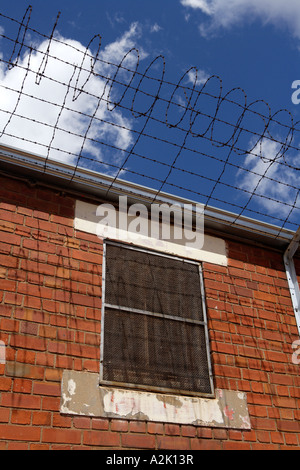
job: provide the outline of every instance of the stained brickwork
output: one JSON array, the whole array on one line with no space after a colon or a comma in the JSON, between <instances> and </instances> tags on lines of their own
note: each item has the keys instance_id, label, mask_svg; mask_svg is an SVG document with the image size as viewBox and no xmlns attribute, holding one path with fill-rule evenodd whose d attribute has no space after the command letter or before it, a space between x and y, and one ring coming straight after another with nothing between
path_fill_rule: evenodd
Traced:
<instances>
[{"instance_id":1,"label":"stained brickwork","mask_svg":"<svg viewBox=\"0 0 300 470\"><path fill-rule=\"evenodd\" d=\"M95 236L73 229L75 199L70 195L64 195L56 190L26 183L12 178L0 177L0 340L6 344L6 364L0 364L0 449L164 449L189 450L212 449L293 449L299 447L300 429L300 392L299 365L292 363L292 344L298 336L281 253L263 248L228 240L228 267L223 267L205 263L203 267L207 302L212 362L216 388L246 391L252 429L246 431L211 428L197 426L60 415L60 386L63 369L98 372L100 355L102 241Z\"/></svg>"}]
</instances>

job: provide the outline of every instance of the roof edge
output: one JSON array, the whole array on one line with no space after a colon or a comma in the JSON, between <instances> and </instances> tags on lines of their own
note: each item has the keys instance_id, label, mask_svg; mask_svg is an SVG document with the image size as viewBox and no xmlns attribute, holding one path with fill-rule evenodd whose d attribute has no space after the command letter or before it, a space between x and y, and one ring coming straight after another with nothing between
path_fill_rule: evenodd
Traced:
<instances>
[{"instance_id":1,"label":"roof edge","mask_svg":"<svg viewBox=\"0 0 300 470\"><path fill-rule=\"evenodd\" d=\"M82 196L97 200L109 199L113 202L121 195L126 195L131 202L142 202L147 205L153 201L156 191L150 188L119 179L115 181L113 177L87 169L77 167L75 172L75 167L49 158L46 163L45 157L32 153L25 152L20 149L0 144L0 170L32 180L39 181L44 184L54 186ZM231 236L256 243L267 245L277 249L284 250L293 238L295 232L267 223L236 214L207 205L205 209L205 229L217 233L218 235ZM181 204L179 205L189 204L196 205L198 202L170 194L161 192L156 199L157 203Z\"/></svg>"}]
</instances>

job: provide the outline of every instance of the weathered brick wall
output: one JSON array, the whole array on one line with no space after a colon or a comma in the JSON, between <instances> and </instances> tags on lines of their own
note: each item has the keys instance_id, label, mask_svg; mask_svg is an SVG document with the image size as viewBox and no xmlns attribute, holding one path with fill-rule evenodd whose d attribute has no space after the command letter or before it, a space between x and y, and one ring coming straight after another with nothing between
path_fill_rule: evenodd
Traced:
<instances>
[{"instance_id":1,"label":"weathered brick wall","mask_svg":"<svg viewBox=\"0 0 300 470\"><path fill-rule=\"evenodd\" d=\"M216 387L247 392L252 429L248 431L231 430L182 425L60 415L60 385L63 369L98 372L100 351L102 242L96 237L73 229L74 199L51 189L45 189L12 179L0 177L0 340L6 344L6 365L0 365L0 449L27 449L136 448L189 450L206 449L275 449L294 448L299 445L299 395L300 391L299 366L292 363L292 343L298 336L281 254L228 241L229 263L227 268L204 263L204 272L211 342L212 360Z\"/></svg>"},{"instance_id":2,"label":"weathered brick wall","mask_svg":"<svg viewBox=\"0 0 300 470\"><path fill-rule=\"evenodd\" d=\"M222 431L224 441L217 443L222 448L281 449L299 446L300 428L300 418L299 405L300 391L299 366L292 363L292 342L299 338L289 292L281 253L277 253L237 243L230 242L228 268L205 265L206 292L209 317L211 345L215 379L217 387L243 391L247 393L248 406L251 419L252 430L247 432L231 431Z\"/></svg>"}]
</instances>

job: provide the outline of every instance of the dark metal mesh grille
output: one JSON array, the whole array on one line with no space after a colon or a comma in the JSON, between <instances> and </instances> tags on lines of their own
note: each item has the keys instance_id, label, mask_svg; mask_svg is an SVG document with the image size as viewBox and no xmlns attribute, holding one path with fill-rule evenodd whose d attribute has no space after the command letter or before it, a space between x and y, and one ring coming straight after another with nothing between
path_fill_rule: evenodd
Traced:
<instances>
[{"instance_id":1,"label":"dark metal mesh grille","mask_svg":"<svg viewBox=\"0 0 300 470\"><path fill-rule=\"evenodd\" d=\"M176 321L127 312L107 309L105 313L104 374L103 379L107 381L151 386L185 391L207 393L211 393L209 378L205 340L204 327L200 325L194 325Z\"/></svg>"},{"instance_id":2,"label":"dark metal mesh grille","mask_svg":"<svg viewBox=\"0 0 300 470\"><path fill-rule=\"evenodd\" d=\"M170 258L113 245L106 244L106 280L105 303L120 307L116 308L106 306L105 311L104 332L103 381L174 390L210 394L211 390L204 325L188 321L203 321L203 313L199 274L199 270L197 265ZM145 313L136 313L125 309L142 309ZM164 314L163 318L150 313ZM179 316L182 320L171 319Z\"/></svg>"},{"instance_id":3,"label":"dark metal mesh grille","mask_svg":"<svg viewBox=\"0 0 300 470\"><path fill-rule=\"evenodd\" d=\"M202 321L203 317L198 266L193 264L182 261L124 248L119 246L107 245L107 254L106 285L105 302L109 304L132 308Z\"/></svg>"}]
</instances>

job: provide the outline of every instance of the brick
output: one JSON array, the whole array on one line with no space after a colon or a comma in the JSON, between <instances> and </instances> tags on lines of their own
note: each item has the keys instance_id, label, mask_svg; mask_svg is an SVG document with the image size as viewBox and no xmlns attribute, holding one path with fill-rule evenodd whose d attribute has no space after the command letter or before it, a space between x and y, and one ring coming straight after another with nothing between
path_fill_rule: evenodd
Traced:
<instances>
[{"instance_id":1,"label":"brick","mask_svg":"<svg viewBox=\"0 0 300 470\"><path fill-rule=\"evenodd\" d=\"M295 398L283 397L274 397L273 400L274 406L285 408L294 409L298 408L297 407L297 400L293 399Z\"/></svg>"},{"instance_id":2,"label":"brick","mask_svg":"<svg viewBox=\"0 0 300 470\"><path fill-rule=\"evenodd\" d=\"M52 243L48 243L40 240L32 239L27 239L23 240L23 248L40 252L51 253L55 253L56 251L56 247Z\"/></svg>"},{"instance_id":3,"label":"brick","mask_svg":"<svg viewBox=\"0 0 300 470\"><path fill-rule=\"evenodd\" d=\"M253 290L247 288L239 287L235 285L231 285L230 288L230 292L238 296L245 297L253 298Z\"/></svg>"},{"instance_id":4,"label":"brick","mask_svg":"<svg viewBox=\"0 0 300 470\"><path fill-rule=\"evenodd\" d=\"M94 431L84 431L83 434L83 444L91 446L104 447L119 447L120 443L120 437L119 433L114 432ZM139 436L135 436L133 437L137 437Z\"/></svg>"},{"instance_id":5,"label":"brick","mask_svg":"<svg viewBox=\"0 0 300 470\"><path fill-rule=\"evenodd\" d=\"M285 385L292 386L293 384L293 377L288 375L282 374L271 374L269 375L271 384Z\"/></svg>"},{"instance_id":6,"label":"brick","mask_svg":"<svg viewBox=\"0 0 300 470\"><path fill-rule=\"evenodd\" d=\"M25 393L30 394L32 390L32 380L20 378L14 378L13 383L13 391L19 393Z\"/></svg>"},{"instance_id":7,"label":"brick","mask_svg":"<svg viewBox=\"0 0 300 470\"><path fill-rule=\"evenodd\" d=\"M292 432L299 433L300 431L300 421L282 420L277 421L278 431L283 432Z\"/></svg>"},{"instance_id":8,"label":"brick","mask_svg":"<svg viewBox=\"0 0 300 470\"><path fill-rule=\"evenodd\" d=\"M284 420L287 419L294 419L294 410L286 408L281 408L280 411L280 418Z\"/></svg>"},{"instance_id":9,"label":"brick","mask_svg":"<svg viewBox=\"0 0 300 470\"><path fill-rule=\"evenodd\" d=\"M41 299L36 297L24 296L24 300L23 304L25 308L26 307L37 309L40 309L42 306L42 301Z\"/></svg>"},{"instance_id":10,"label":"brick","mask_svg":"<svg viewBox=\"0 0 300 470\"><path fill-rule=\"evenodd\" d=\"M0 316L11 317L12 313L13 307L8 305L0 305Z\"/></svg>"},{"instance_id":11,"label":"brick","mask_svg":"<svg viewBox=\"0 0 300 470\"><path fill-rule=\"evenodd\" d=\"M191 437L195 437L196 435L196 427L192 426L182 426L181 429L182 436Z\"/></svg>"},{"instance_id":12,"label":"brick","mask_svg":"<svg viewBox=\"0 0 300 470\"><path fill-rule=\"evenodd\" d=\"M217 428L213 430L213 433L214 439L221 440L227 440L228 438L228 431L225 429Z\"/></svg>"},{"instance_id":13,"label":"brick","mask_svg":"<svg viewBox=\"0 0 300 470\"><path fill-rule=\"evenodd\" d=\"M198 450L222 450L222 442L214 440L213 441L209 439L192 439L191 442L191 450L197 451Z\"/></svg>"},{"instance_id":14,"label":"brick","mask_svg":"<svg viewBox=\"0 0 300 470\"><path fill-rule=\"evenodd\" d=\"M64 429L45 429L47 428L43 429L42 438L42 442L45 443L49 442L50 443L74 444L80 444L81 442L81 432L76 430Z\"/></svg>"},{"instance_id":15,"label":"brick","mask_svg":"<svg viewBox=\"0 0 300 470\"><path fill-rule=\"evenodd\" d=\"M58 329L57 332L57 339L60 341L69 341L73 342L75 337L75 332L73 331L68 330L64 329Z\"/></svg>"},{"instance_id":16,"label":"brick","mask_svg":"<svg viewBox=\"0 0 300 470\"><path fill-rule=\"evenodd\" d=\"M0 377L0 391L9 391L11 388L12 384L12 380L10 378L4 377Z\"/></svg>"},{"instance_id":17,"label":"brick","mask_svg":"<svg viewBox=\"0 0 300 470\"><path fill-rule=\"evenodd\" d=\"M271 442L270 433L266 431L257 431L257 438L258 442L265 443L269 443Z\"/></svg>"},{"instance_id":18,"label":"brick","mask_svg":"<svg viewBox=\"0 0 300 470\"><path fill-rule=\"evenodd\" d=\"M255 291L253 294L255 299L261 300L265 302L269 302L276 305L278 303L276 295L268 294L264 292Z\"/></svg>"},{"instance_id":19,"label":"brick","mask_svg":"<svg viewBox=\"0 0 300 470\"><path fill-rule=\"evenodd\" d=\"M98 265L101 265L102 263L102 254L96 255L98 254L92 253L87 252L85 251L72 249L72 257L77 260L87 262L85 263L90 263Z\"/></svg>"},{"instance_id":20,"label":"brick","mask_svg":"<svg viewBox=\"0 0 300 470\"><path fill-rule=\"evenodd\" d=\"M21 267L23 270L41 274L49 276L54 276L55 274L55 266L50 265L52 264L47 264L39 262L27 260L22 260L21 263ZM2 265L1 261L1 257L0 259L0 265L1 263ZM6 266L8 264L3 264L4 265ZM12 267L17 267L15 266L9 266Z\"/></svg>"},{"instance_id":21,"label":"brick","mask_svg":"<svg viewBox=\"0 0 300 470\"><path fill-rule=\"evenodd\" d=\"M180 435L181 430L180 429L179 425L171 424L166 424L165 427L165 434L173 436Z\"/></svg>"},{"instance_id":22,"label":"brick","mask_svg":"<svg viewBox=\"0 0 300 470\"><path fill-rule=\"evenodd\" d=\"M63 371L49 368L50 369L46 369L45 374L45 380L61 382Z\"/></svg>"},{"instance_id":23,"label":"brick","mask_svg":"<svg viewBox=\"0 0 300 470\"><path fill-rule=\"evenodd\" d=\"M33 389L33 393L37 395L48 396L60 396L61 392L61 388L60 385L56 384L46 383L35 383Z\"/></svg>"},{"instance_id":24,"label":"brick","mask_svg":"<svg viewBox=\"0 0 300 470\"><path fill-rule=\"evenodd\" d=\"M49 213L45 211L35 209L33 212L33 218L37 219L48 220L49 220ZM33 206L37 207L37 201L33 201ZM45 202L41 203L44 204L44 203Z\"/></svg>"},{"instance_id":25,"label":"brick","mask_svg":"<svg viewBox=\"0 0 300 470\"><path fill-rule=\"evenodd\" d=\"M16 258L9 256L1 254L0 255L0 265L3 267L17 268L19 262L18 258Z\"/></svg>"},{"instance_id":26,"label":"brick","mask_svg":"<svg viewBox=\"0 0 300 470\"><path fill-rule=\"evenodd\" d=\"M12 231L12 229L4 226L3 225L0 221L0 242L6 243L10 245L15 245L19 246L21 242L21 238L20 235L16 235L12 233L11 232L8 236L8 232Z\"/></svg>"},{"instance_id":27,"label":"brick","mask_svg":"<svg viewBox=\"0 0 300 470\"><path fill-rule=\"evenodd\" d=\"M158 449L175 450L189 450L190 448L190 443L189 438L185 437L171 436L157 436ZM126 435L122 436L123 437Z\"/></svg>"},{"instance_id":28,"label":"brick","mask_svg":"<svg viewBox=\"0 0 300 470\"><path fill-rule=\"evenodd\" d=\"M154 449L155 447L155 436L151 435L128 434L121 434L121 440L122 446L129 448L136 449Z\"/></svg>"},{"instance_id":29,"label":"brick","mask_svg":"<svg viewBox=\"0 0 300 470\"><path fill-rule=\"evenodd\" d=\"M270 432L271 442L275 444L284 444L284 439L282 433L276 432Z\"/></svg>"},{"instance_id":30,"label":"brick","mask_svg":"<svg viewBox=\"0 0 300 470\"><path fill-rule=\"evenodd\" d=\"M8 423L10 418L10 410L7 408L2 408L4 407L0 408L0 423Z\"/></svg>"},{"instance_id":31,"label":"brick","mask_svg":"<svg viewBox=\"0 0 300 470\"><path fill-rule=\"evenodd\" d=\"M46 444L30 444L30 450L35 451L46 451L50 449L50 446Z\"/></svg>"},{"instance_id":32,"label":"brick","mask_svg":"<svg viewBox=\"0 0 300 470\"><path fill-rule=\"evenodd\" d=\"M104 430L108 430L109 428L109 422L107 419L99 418L92 418L92 429ZM112 423L114 422L113 420Z\"/></svg>"},{"instance_id":33,"label":"brick","mask_svg":"<svg viewBox=\"0 0 300 470\"><path fill-rule=\"evenodd\" d=\"M259 418L253 418L251 419L253 426L253 428L256 429L270 431L275 431L277 428L277 424L275 419Z\"/></svg>"},{"instance_id":34,"label":"brick","mask_svg":"<svg viewBox=\"0 0 300 470\"><path fill-rule=\"evenodd\" d=\"M73 228L73 219L74 213L73 211L73 215L68 217L61 216L53 214L50 216L50 220L52 223L56 223L61 226L65 226L68 227Z\"/></svg>"},{"instance_id":35,"label":"brick","mask_svg":"<svg viewBox=\"0 0 300 470\"><path fill-rule=\"evenodd\" d=\"M261 370L255 370L247 369L249 370L244 369L242 373L243 379L252 381L263 382L268 382L268 374L265 372Z\"/></svg>"},{"instance_id":36,"label":"brick","mask_svg":"<svg viewBox=\"0 0 300 470\"><path fill-rule=\"evenodd\" d=\"M21 319L25 321L31 321L37 323L48 323L49 321L49 314L48 314L44 312L32 309L22 308L16 308L15 311L15 318Z\"/></svg>"},{"instance_id":37,"label":"brick","mask_svg":"<svg viewBox=\"0 0 300 470\"><path fill-rule=\"evenodd\" d=\"M146 422L140 421L133 421L129 423L129 432L144 433L146 433Z\"/></svg>"},{"instance_id":38,"label":"brick","mask_svg":"<svg viewBox=\"0 0 300 470\"><path fill-rule=\"evenodd\" d=\"M49 412L36 411L33 413L32 420L32 424L34 425L47 426L51 426L52 416L53 415Z\"/></svg>"},{"instance_id":39,"label":"brick","mask_svg":"<svg viewBox=\"0 0 300 470\"><path fill-rule=\"evenodd\" d=\"M18 332L19 330L19 322L14 320L6 319L2 319L0 323L0 329L1 331L5 331Z\"/></svg>"},{"instance_id":40,"label":"brick","mask_svg":"<svg viewBox=\"0 0 300 470\"><path fill-rule=\"evenodd\" d=\"M238 440L239 441L243 440L243 435L241 431L233 430L229 429L228 433L228 437L230 440L234 440L234 441Z\"/></svg>"},{"instance_id":41,"label":"brick","mask_svg":"<svg viewBox=\"0 0 300 470\"><path fill-rule=\"evenodd\" d=\"M164 432L164 427L162 423L158 423L148 422L148 433L151 434L163 434Z\"/></svg>"},{"instance_id":42,"label":"brick","mask_svg":"<svg viewBox=\"0 0 300 470\"><path fill-rule=\"evenodd\" d=\"M56 358L56 366L57 368L68 369L73 369L73 358L71 357L61 356L57 355Z\"/></svg>"},{"instance_id":43,"label":"brick","mask_svg":"<svg viewBox=\"0 0 300 470\"><path fill-rule=\"evenodd\" d=\"M20 333L33 335L37 335L38 331L38 325L34 323L30 322L22 322L21 325L20 329Z\"/></svg>"},{"instance_id":44,"label":"brick","mask_svg":"<svg viewBox=\"0 0 300 470\"><path fill-rule=\"evenodd\" d=\"M13 249L16 247L10 246L12 245L6 243L0 242L0 253L3 255L7 255L12 256Z\"/></svg>"},{"instance_id":45,"label":"brick","mask_svg":"<svg viewBox=\"0 0 300 470\"><path fill-rule=\"evenodd\" d=\"M47 346L46 342L44 339L30 336L31 337L27 336L15 335L11 337L11 343L10 343L12 347L28 349L40 351L45 351Z\"/></svg>"},{"instance_id":46,"label":"brick","mask_svg":"<svg viewBox=\"0 0 300 470\"><path fill-rule=\"evenodd\" d=\"M14 292L16 291L16 285L17 285L15 281L9 280L1 280L1 288L3 291L7 291Z\"/></svg>"},{"instance_id":47,"label":"brick","mask_svg":"<svg viewBox=\"0 0 300 470\"><path fill-rule=\"evenodd\" d=\"M1 406L8 407L16 408L31 409L40 409L41 403L41 398L39 397L14 393L14 394L3 393L1 396Z\"/></svg>"},{"instance_id":48,"label":"brick","mask_svg":"<svg viewBox=\"0 0 300 470\"><path fill-rule=\"evenodd\" d=\"M48 300L44 299L43 302L43 308L46 312L55 313L59 313L60 311L60 303L56 301L52 300Z\"/></svg>"},{"instance_id":49,"label":"brick","mask_svg":"<svg viewBox=\"0 0 300 470\"><path fill-rule=\"evenodd\" d=\"M12 410L11 417L11 423L14 424L18 424L29 425L31 422L31 411L17 410Z\"/></svg>"},{"instance_id":50,"label":"brick","mask_svg":"<svg viewBox=\"0 0 300 470\"><path fill-rule=\"evenodd\" d=\"M48 343L48 352L50 352L58 354L65 354L66 350L66 344L58 342L57 342L52 341Z\"/></svg>"},{"instance_id":51,"label":"brick","mask_svg":"<svg viewBox=\"0 0 300 470\"><path fill-rule=\"evenodd\" d=\"M78 429L90 429L91 425L91 418L83 417L74 417L73 422L74 427Z\"/></svg>"},{"instance_id":52,"label":"brick","mask_svg":"<svg viewBox=\"0 0 300 470\"><path fill-rule=\"evenodd\" d=\"M197 437L201 438L202 439L211 439L212 437L212 428L198 427L197 430Z\"/></svg>"},{"instance_id":53,"label":"brick","mask_svg":"<svg viewBox=\"0 0 300 470\"><path fill-rule=\"evenodd\" d=\"M290 434L286 434L285 436L285 440L287 445L296 446L298 446L298 436L296 435Z\"/></svg>"},{"instance_id":54,"label":"brick","mask_svg":"<svg viewBox=\"0 0 300 470\"><path fill-rule=\"evenodd\" d=\"M99 347L95 347L78 344L68 343L66 345L66 354L72 356L83 357L87 358L100 359L100 352Z\"/></svg>"},{"instance_id":55,"label":"brick","mask_svg":"<svg viewBox=\"0 0 300 470\"><path fill-rule=\"evenodd\" d=\"M60 398L56 397L45 396L42 400L42 410L49 411L59 411L60 407Z\"/></svg>"},{"instance_id":56,"label":"brick","mask_svg":"<svg viewBox=\"0 0 300 470\"><path fill-rule=\"evenodd\" d=\"M0 220L10 222L19 225L23 225L24 219L23 215L14 213L7 210L4 210L0 209Z\"/></svg>"},{"instance_id":57,"label":"brick","mask_svg":"<svg viewBox=\"0 0 300 470\"><path fill-rule=\"evenodd\" d=\"M241 378L241 369L240 369L236 367L219 365L215 365L214 370L216 375L218 375L226 377Z\"/></svg>"},{"instance_id":58,"label":"brick","mask_svg":"<svg viewBox=\"0 0 300 470\"><path fill-rule=\"evenodd\" d=\"M38 329L39 336L46 338L55 339L57 335L57 331L55 327L48 326L44 325L40 325Z\"/></svg>"},{"instance_id":59,"label":"brick","mask_svg":"<svg viewBox=\"0 0 300 470\"><path fill-rule=\"evenodd\" d=\"M22 349L17 350L16 363L21 363L31 365L35 364L36 354L36 353L37 352L28 350ZM39 375L42 376L42 373ZM21 367L20 365L19 368Z\"/></svg>"},{"instance_id":60,"label":"brick","mask_svg":"<svg viewBox=\"0 0 300 470\"><path fill-rule=\"evenodd\" d=\"M224 442L223 445L223 450L251 450L251 446L250 443L243 442L239 442L235 441L237 442Z\"/></svg>"},{"instance_id":61,"label":"brick","mask_svg":"<svg viewBox=\"0 0 300 470\"><path fill-rule=\"evenodd\" d=\"M264 352L266 360L268 360L272 362L289 363L290 361L290 355L287 355L287 354L275 351L266 351Z\"/></svg>"},{"instance_id":62,"label":"brick","mask_svg":"<svg viewBox=\"0 0 300 470\"><path fill-rule=\"evenodd\" d=\"M25 426L13 425L9 426L1 424L0 427L0 440L11 440L13 441L17 439L19 441L24 441L28 442L39 441L41 432L40 428L36 427Z\"/></svg>"},{"instance_id":63,"label":"brick","mask_svg":"<svg viewBox=\"0 0 300 470\"><path fill-rule=\"evenodd\" d=\"M56 412L53 416L53 426L56 427L64 428L68 428L72 427L72 418L67 416L63 416L57 413Z\"/></svg>"}]
</instances>

